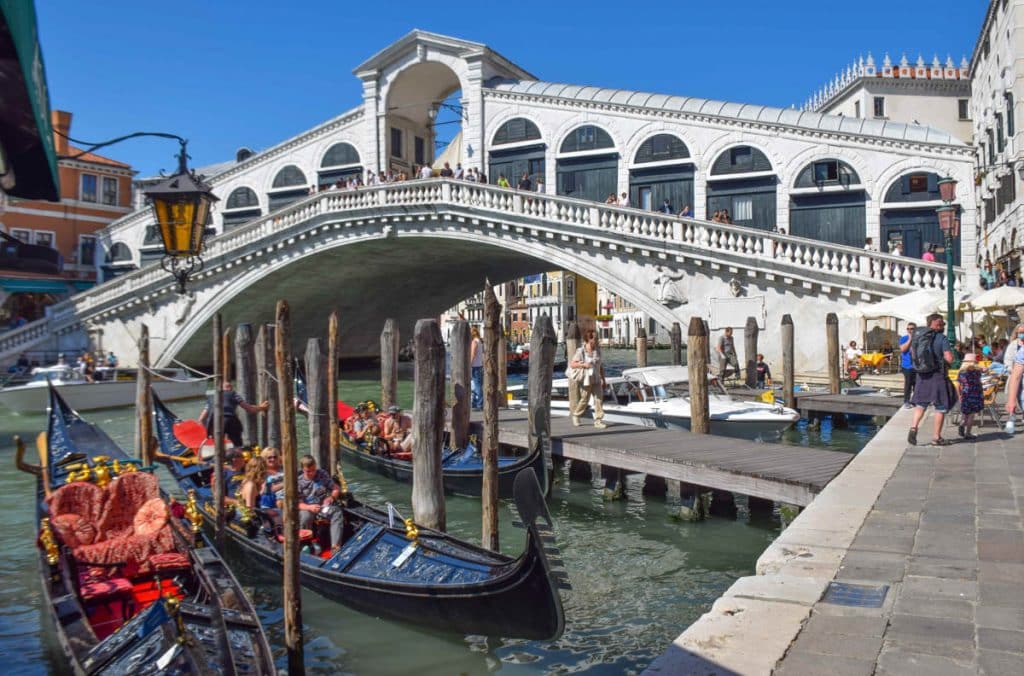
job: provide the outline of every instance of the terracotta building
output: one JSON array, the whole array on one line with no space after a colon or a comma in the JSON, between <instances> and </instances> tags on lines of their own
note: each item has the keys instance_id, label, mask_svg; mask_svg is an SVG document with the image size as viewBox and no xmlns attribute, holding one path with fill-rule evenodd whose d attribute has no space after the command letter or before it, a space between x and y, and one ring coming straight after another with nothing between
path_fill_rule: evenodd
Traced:
<instances>
[{"instance_id":1,"label":"terracotta building","mask_svg":"<svg viewBox=\"0 0 1024 676\"><path fill-rule=\"evenodd\" d=\"M6 196L6 203L0 211L0 221L7 245L34 245L53 249L52 255L21 255L0 260L0 327L41 318L46 306L97 283L97 266L117 262L118 251L98 251L96 232L131 211L133 170L130 165L93 153L85 152L69 144L72 113L54 110L51 116L58 167L60 189L58 201L32 200ZM33 250L42 254L47 253L31 247L21 251Z\"/></svg>"}]
</instances>

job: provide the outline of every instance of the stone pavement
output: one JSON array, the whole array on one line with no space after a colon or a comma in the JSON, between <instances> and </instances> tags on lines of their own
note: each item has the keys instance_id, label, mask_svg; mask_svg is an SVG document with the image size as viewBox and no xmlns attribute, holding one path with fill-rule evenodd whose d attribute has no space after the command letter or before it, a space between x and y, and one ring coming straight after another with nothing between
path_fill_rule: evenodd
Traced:
<instances>
[{"instance_id":1,"label":"stone pavement","mask_svg":"<svg viewBox=\"0 0 1024 676\"><path fill-rule=\"evenodd\" d=\"M828 673L832 675L919 674L931 676L969 674L1024 675L1024 437L1008 438L989 424L975 442L961 441L945 447L920 446L907 448L847 550L833 581L815 604L794 641L773 672L781 676ZM880 606L870 603L873 591ZM853 586L845 589L837 587L838 582ZM930 429L927 419L921 429Z\"/></svg>"}]
</instances>

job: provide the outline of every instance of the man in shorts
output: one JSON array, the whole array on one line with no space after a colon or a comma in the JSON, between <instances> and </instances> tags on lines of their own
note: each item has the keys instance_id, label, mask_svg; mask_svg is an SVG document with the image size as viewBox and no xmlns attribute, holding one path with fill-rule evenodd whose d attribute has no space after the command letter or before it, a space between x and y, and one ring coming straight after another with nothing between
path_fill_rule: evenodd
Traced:
<instances>
[{"instance_id":1,"label":"man in shorts","mask_svg":"<svg viewBox=\"0 0 1024 676\"><path fill-rule=\"evenodd\" d=\"M914 392L910 403L914 406L913 421L908 434L908 443L916 446L918 427L929 405L934 406L932 445L940 446L949 445L949 440L942 438L941 433L945 415L952 405L951 384L947 375L948 366L952 363L952 350L948 339L944 333L945 323L940 314L930 314L927 319L927 327L934 332L929 348L933 351L939 367L930 373L917 372Z\"/></svg>"}]
</instances>

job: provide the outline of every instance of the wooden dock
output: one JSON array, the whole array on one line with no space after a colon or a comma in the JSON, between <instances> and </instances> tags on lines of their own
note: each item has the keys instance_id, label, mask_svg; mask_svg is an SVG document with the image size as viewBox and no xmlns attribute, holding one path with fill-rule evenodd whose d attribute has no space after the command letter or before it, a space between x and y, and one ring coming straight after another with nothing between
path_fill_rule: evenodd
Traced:
<instances>
[{"instance_id":1,"label":"wooden dock","mask_svg":"<svg viewBox=\"0 0 1024 676\"><path fill-rule=\"evenodd\" d=\"M903 404L902 395L834 395L826 393L808 392L796 392L797 408L803 417L809 417L809 414L821 414L841 413L849 415L860 415L893 417ZM764 391L744 388L729 388L729 394L737 399L750 401L759 399Z\"/></svg>"},{"instance_id":2,"label":"wooden dock","mask_svg":"<svg viewBox=\"0 0 1024 676\"><path fill-rule=\"evenodd\" d=\"M588 419L582 427L574 427L568 417L552 417L552 454L569 459L597 464L784 503L805 506L853 459L853 454L795 446L758 442L712 435L694 435L684 430L669 430L612 423L604 430L596 430ZM501 444L524 447L527 443L527 415L526 410L500 410L499 437ZM475 413L474 420L480 421L480 413Z\"/></svg>"}]
</instances>

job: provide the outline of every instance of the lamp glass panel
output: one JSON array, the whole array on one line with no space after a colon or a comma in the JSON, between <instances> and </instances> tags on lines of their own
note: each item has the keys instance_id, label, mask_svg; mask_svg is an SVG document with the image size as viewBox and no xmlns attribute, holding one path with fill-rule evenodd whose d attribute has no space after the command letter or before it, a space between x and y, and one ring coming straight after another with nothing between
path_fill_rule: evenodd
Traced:
<instances>
[{"instance_id":1,"label":"lamp glass panel","mask_svg":"<svg viewBox=\"0 0 1024 676\"><path fill-rule=\"evenodd\" d=\"M939 227L944 232L948 232L952 230L955 217L955 210L951 209L938 209L938 215Z\"/></svg>"},{"instance_id":2,"label":"lamp glass panel","mask_svg":"<svg viewBox=\"0 0 1024 676\"><path fill-rule=\"evenodd\" d=\"M951 202L955 200L956 196L957 181L953 180L945 180L945 179L938 182L941 199L946 202Z\"/></svg>"}]
</instances>

